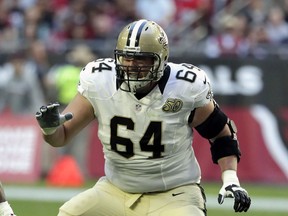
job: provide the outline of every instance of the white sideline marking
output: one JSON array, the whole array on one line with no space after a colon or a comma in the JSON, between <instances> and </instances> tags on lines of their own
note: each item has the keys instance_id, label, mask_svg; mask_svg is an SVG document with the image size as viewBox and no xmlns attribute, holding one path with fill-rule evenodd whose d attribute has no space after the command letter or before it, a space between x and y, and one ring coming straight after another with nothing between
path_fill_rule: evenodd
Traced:
<instances>
[{"instance_id":1,"label":"white sideline marking","mask_svg":"<svg viewBox=\"0 0 288 216\"><path fill-rule=\"evenodd\" d=\"M75 195L87 189L84 189L48 188L26 187L18 186L5 186L5 193L8 200L20 200L43 201L47 201L64 202L68 200ZM265 211L269 211L288 212L288 198L265 197L265 198L256 197L252 197L252 203L249 211L260 211L258 210ZM208 194L207 197L207 204L208 212L210 208L221 209L228 209L233 211L233 199L227 198L221 206L217 202L217 195L212 195Z\"/></svg>"}]
</instances>

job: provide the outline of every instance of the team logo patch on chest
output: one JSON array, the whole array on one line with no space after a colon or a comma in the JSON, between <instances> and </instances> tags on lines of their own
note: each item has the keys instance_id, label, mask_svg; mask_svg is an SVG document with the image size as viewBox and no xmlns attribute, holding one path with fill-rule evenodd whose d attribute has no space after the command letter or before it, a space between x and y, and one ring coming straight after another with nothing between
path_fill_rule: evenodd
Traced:
<instances>
[{"instance_id":1,"label":"team logo patch on chest","mask_svg":"<svg viewBox=\"0 0 288 216\"><path fill-rule=\"evenodd\" d=\"M168 98L162 108L163 111L166 112L177 112L181 109L183 105L183 101L179 99L175 98Z\"/></svg>"}]
</instances>

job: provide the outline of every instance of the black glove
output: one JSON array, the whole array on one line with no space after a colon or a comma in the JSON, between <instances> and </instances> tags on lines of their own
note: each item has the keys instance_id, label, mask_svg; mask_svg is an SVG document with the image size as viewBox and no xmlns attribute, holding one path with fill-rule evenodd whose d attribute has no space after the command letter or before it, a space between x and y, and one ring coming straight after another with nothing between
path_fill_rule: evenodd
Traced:
<instances>
[{"instance_id":1,"label":"black glove","mask_svg":"<svg viewBox=\"0 0 288 216\"><path fill-rule=\"evenodd\" d=\"M246 190L239 186L239 185L231 184L233 185L229 185L223 188L224 190L221 189L218 196L218 203L221 204L223 203L225 198L227 197L234 198L234 208L235 212L243 212L241 211L247 212L251 204L251 200Z\"/></svg>"},{"instance_id":2,"label":"black glove","mask_svg":"<svg viewBox=\"0 0 288 216\"><path fill-rule=\"evenodd\" d=\"M241 187L235 170L227 170L222 173L222 176L223 184L219 192L218 199L218 203L221 204L223 203L225 198L234 198L234 208L235 212L243 212L241 211L247 212L251 204L251 200L249 196L247 191L243 188Z\"/></svg>"},{"instance_id":3,"label":"black glove","mask_svg":"<svg viewBox=\"0 0 288 216\"><path fill-rule=\"evenodd\" d=\"M63 115L60 114L58 108L61 105L58 103L51 103L46 106L42 106L40 107L40 111L35 114L36 118L42 130L43 134L47 135L51 135L52 134L56 131L57 127L61 125L65 122L73 118L73 114L71 113L67 113Z\"/></svg>"}]
</instances>

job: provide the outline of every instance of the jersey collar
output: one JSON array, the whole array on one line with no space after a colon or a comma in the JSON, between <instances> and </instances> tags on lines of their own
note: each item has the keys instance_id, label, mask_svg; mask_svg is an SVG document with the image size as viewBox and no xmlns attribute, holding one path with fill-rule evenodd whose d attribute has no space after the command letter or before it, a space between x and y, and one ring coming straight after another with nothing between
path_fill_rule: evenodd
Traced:
<instances>
[{"instance_id":1,"label":"jersey collar","mask_svg":"<svg viewBox=\"0 0 288 216\"><path fill-rule=\"evenodd\" d=\"M164 71L163 75L159 81L158 84L161 94L163 94L164 90L170 76L170 72L171 70L170 66L167 66Z\"/></svg>"}]
</instances>

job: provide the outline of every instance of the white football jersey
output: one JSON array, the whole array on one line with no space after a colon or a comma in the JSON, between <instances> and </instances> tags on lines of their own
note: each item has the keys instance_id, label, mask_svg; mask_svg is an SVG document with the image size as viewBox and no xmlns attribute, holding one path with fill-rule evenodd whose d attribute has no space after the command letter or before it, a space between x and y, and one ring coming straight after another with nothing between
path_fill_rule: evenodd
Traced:
<instances>
[{"instance_id":1,"label":"white football jersey","mask_svg":"<svg viewBox=\"0 0 288 216\"><path fill-rule=\"evenodd\" d=\"M81 72L78 91L89 100L93 107L98 121L98 135L103 145L105 160L105 174L110 181L124 191L132 193L139 193L161 191L191 183L199 183L201 175L199 165L195 157L192 146L193 132L189 126L188 119L193 108L204 106L210 101L212 96L209 81L204 71L190 64L179 64L169 63L162 78L154 89L144 97L138 100L134 94L120 90L117 85L114 59L107 58L94 61L87 64Z\"/></svg>"}]
</instances>

